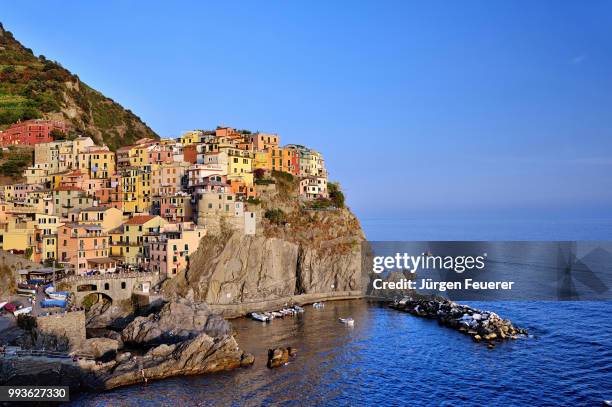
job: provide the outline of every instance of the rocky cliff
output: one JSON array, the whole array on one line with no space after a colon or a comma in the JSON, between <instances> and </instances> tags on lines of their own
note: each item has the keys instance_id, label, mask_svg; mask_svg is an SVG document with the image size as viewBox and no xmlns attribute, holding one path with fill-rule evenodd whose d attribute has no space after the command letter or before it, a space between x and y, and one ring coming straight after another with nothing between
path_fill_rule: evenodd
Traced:
<instances>
[{"instance_id":1,"label":"rocky cliff","mask_svg":"<svg viewBox=\"0 0 612 407\"><path fill-rule=\"evenodd\" d=\"M199 249L191 258L188 270L166 283L162 291L168 297L183 296L215 306L245 305L238 314L265 307L265 302L280 300L290 300L296 296L314 294L334 296L343 293L354 296L361 292L364 286L361 273L361 243L366 239L357 219L347 208L319 210L306 209L292 189L286 190L279 188L271 193L262 195L261 202L247 209L256 213L258 222L256 235L246 235L240 230L224 227L217 233L210 234L201 240ZM274 210L280 210L282 218L268 216ZM257 308L249 309L248 304L252 304Z\"/></svg>"},{"instance_id":2,"label":"rocky cliff","mask_svg":"<svg viewBox=\"0 0 612 407\"><path fill-rule=\"evenodd\" d=\"M242 351L231 334L231 325L218 315L212 312L203 304L195 304L184 299L165 304L161 310L146 317L137 317L120 333L115 332L113 337L90 338L83 342L75 355L91 354L96 360L81 360L7 356L0 359L0 385L62 385L71 387L71 392L86 390L106 390L122 386L175 376L201 374L249 366L254 362L254 357ZM130 345L130 350L125 350L123 340Z\"/></svg>"}]
</instances>

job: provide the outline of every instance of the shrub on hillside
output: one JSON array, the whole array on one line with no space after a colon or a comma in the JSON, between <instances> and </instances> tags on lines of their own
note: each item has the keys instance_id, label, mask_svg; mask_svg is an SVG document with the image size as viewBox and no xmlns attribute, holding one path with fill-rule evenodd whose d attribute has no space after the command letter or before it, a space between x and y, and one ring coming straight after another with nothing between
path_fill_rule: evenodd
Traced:
<instances>
[{"instance_id":1,"label":"shrub on hillside","mask_svg":"<svg viewBox=\"0 0 612 407\"><path fill-rule=\"evenodd\" d=\"M271 223L280 224L284 224L285 222L285 214L281 209L275 208L277 209L272 209L268 210L265 212L264 217L270 221Z\"/></svg>"}]
</instances>

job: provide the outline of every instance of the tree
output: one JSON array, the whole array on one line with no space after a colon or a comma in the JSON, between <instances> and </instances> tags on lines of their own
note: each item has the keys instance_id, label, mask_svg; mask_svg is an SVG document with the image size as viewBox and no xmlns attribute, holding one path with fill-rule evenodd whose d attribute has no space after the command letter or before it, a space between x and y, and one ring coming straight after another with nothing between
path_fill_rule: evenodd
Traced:
<instances>
[{"instance_id":1,"label":"tree","mask_svg":"<svg viewBox=\"0 0 612 407\"><path fill-rule=\"evenodd\" d=\"M54 129L50 132L50 136L54 139L52 140L61 140L66 138L66 134L62 131L58 129Z\"/></svg>"},{"instance_id":2,"label":"tree","mask_svg":"<svg viewBox=\"0 0 612 407\"><path fill-rule=\"evenodd\" d=\"M264 217L270 221L271 223L280 224L284 224L285 222L285 214L281 209L275 208L277 209L272 209L268 210L265 212Z\"/></svg>"},{"instance_id":3,"label":"tree","mask_svg":"<svg viewBox=\"0 0 612 407\"><path fill-rule=\"evenodd\" d=\"M343 193L340 189L340 187L338 183L330 183L329 182L328 187L329 196L332 201L333 202L335 207L339 208L343 208L345 204L345 198Z\"/></svg>"},{"instance_id":4,"label":"tree","mask_svg":"<svg viewBox=\"0 0 612 407\"><path fill-rule=\"evenodd\" d=\"M262 168L258 168L254 170L254 173L255 179L259 180L264 178L265 174L265 170Z\"/></svg>"}]
</instances>

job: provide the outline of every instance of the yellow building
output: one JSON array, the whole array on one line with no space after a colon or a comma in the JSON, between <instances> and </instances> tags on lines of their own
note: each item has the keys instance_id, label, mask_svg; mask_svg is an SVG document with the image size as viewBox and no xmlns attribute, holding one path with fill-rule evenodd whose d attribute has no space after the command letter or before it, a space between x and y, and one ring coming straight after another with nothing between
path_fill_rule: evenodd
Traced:
<instances>
[{"instance_id":1,"label":"yellow building","mask_svg":"<svg viewBox=\"0 0 612 407\"><path fill-rule=\"evenodd\" d=\"M111 255L115 256L122 257L125 264L134 265L144 265L147 261L143 248L145 235L152 234L158 232L161 226L168 223L159 216L149 215L139 215L132 217L120 227L113 230L109 233L111 237Z\"/></svg>"},{"instance_id":2,"label":"yellow building","mask_svg":"<svg viewBox=\"0 0 612 407\"><path fill-rule=\"evenodd\" d=\"M106 178L115 173L116 168L115 157L115 153L111 151L103 149L91 149L81 153L79 153L79 168L85 172L88 172L90 178Z\"/></svg>"},{"instance_id":3,"label":"yellow building","mask_svg":"<svg viewBox=\"0 0 612 407\"><path fill-rule=\"evenodd\" d=\"M185 145L196 144L200 142L200 139L202 135L203 135L201 131L193 130L195 131L189 131L184 134L180 137L180 140L181 144Z\"/></svg>"},{"instance_id":4,"label":"yellow building","mask_svg":"<svg viewBox=\"0 0 612 407\"><path fill-rule=\"evenodd\" d=\"M253 170L258 169L262 169L267 171L271 171L272 169L271 164L271 160L268 159L269 152L265 151L256 151L254 155L253 166Z\"/></svg>"},{"instance_id":5,"label":"yellow building","mask_svg":"<svg viewBox=\"0 0 612 407\"><path fill-rule=\"evenodd\" d=\"M91 225L97 225L101 227L103 232L107 232L120 226L123 222L123 212L117 208L111 207L105 207L95 206L80 210L77 214L76 218L71 220L72 222L77 223Z\"/></svg>"},{"instance_id":6,"label":"yellow building","mask_svg":"<svg viewBox=\"0 0 612 407\"><path fill-rule=\"evenodd\" d=\"M59 227L63 225L58 216L47 214L39 214L37 213L34 220L36 229L35 233L36 239L35 238L36 244L31 260L38 262L46 260L56 259L57 247L57 231Z\"/></svg>"},{"instance_id":7,"label":"yellow building","mask_svg":"<svg viewBox=\"0 0 612 407\"><path fill-rule=\"evenodd\" d=\"M150 166L141 168L131 167L123 170L121 183L123 191L123 211L129 213L148 212L151 206L151 177Z\"/></svg>"},{"instance_id":8,"label":"yellow building","mask_svg":"<svg viewBox=\"0 0 612 407\"><path fill-rule=\"evenodd\" d=\"M51 189L55 189L59 188L60 184L61 184L64 177L65 176L71 173L71 171L65 171L63 172L50 175L50 185Z\"/></svg>"},{"instance_id":9,"label":"yellow building","mask_svg":"<svg viewBox=\"0 0 612 407\"><path fill-rule=\"evenodd\" d=\"M35 233L35 221L24 215L9 215L6 222L0 225L0 249L7 251L10 250L18 250L25 251L29 248L33 250L36 242Z\"/></svg>"},{"instance_id":10,"label":"yellow building","mask_svg":"<svg viewBox=\"0 0 612 407\"><path fill-rule=\"evenodd\" d=\"M228 154L228 172L227 176L228 180L237 179L242 180L245 184L249 186L253 185L253 168L254 152L232 148L222 148Z\"/></svg>"}]
</instances>

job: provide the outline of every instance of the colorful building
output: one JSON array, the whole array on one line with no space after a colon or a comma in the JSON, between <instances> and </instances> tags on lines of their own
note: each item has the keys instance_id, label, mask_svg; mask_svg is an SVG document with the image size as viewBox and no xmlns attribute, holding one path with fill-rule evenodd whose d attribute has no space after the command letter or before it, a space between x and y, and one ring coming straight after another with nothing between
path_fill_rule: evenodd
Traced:
<instances>
[{"instance_id":1,"label":"colorful building","mask_svg":"<svg viewBox=\"0 0 612 407\"><path fill-rule=\"evenodd\" d=\"M33 145L53 141L52 132L55 131L65 134L68 132L68 127L64 122L51 120L38 119L34 119L16 123L0 133L0 146L15 145Z\"/></svg>"},{"instance_id":2,"label":"colorful building","mask_svg":"<svg viewBox=\"0 0 612 407\"><path fill-rule=\"evenodd\" d=\"M199 246L200 240L206 233L204 228L198 227L191 222L181 222L183 223L170 224L163 226L159 232L146 236L145 248L149 255L148 269L154 272L158 272L164 277L171 278L187 268L189 260L189 256L195 252Z\"/></svg>"},{"instance_id":3,"label":"colorful building","mask_svg":"<svg viewBox=\"0 0 612 407\"><path fill-rule=\"evenodd\" d=\"M104 232L100 226L75 223L68 223L58 228L58 238L57 243L58 259L60 263L71 270L77 275L81 275L95 270L95 264L90 261L94 260L99 263L104 264L113 263L112 259L107 258L110 254L110 238L108 234Z\"/></svg>"}]
</instances>

